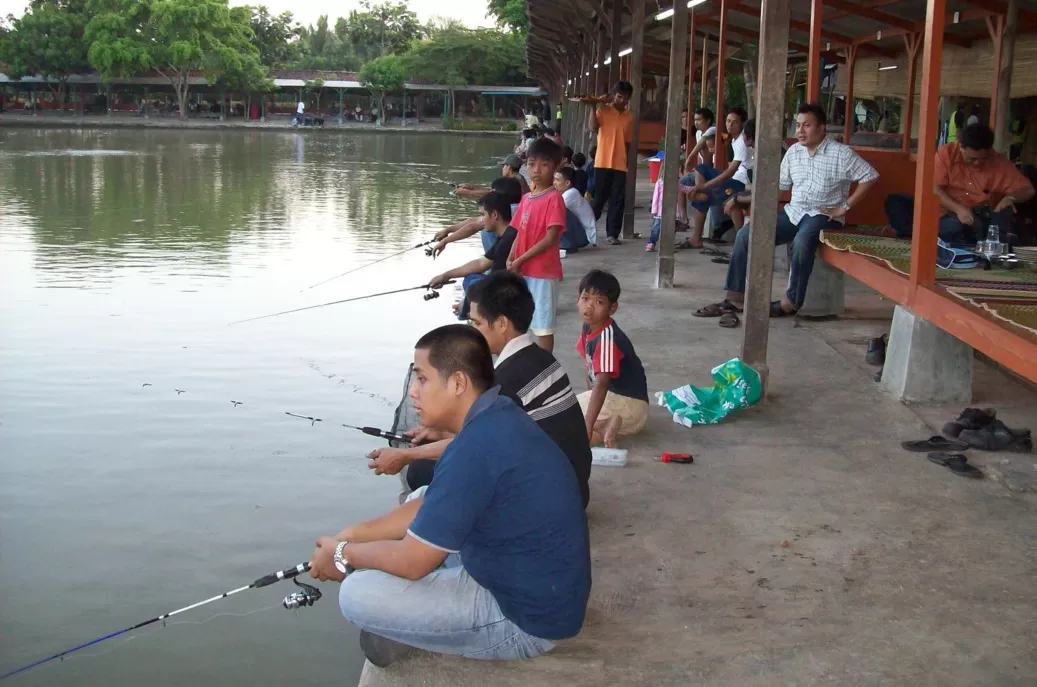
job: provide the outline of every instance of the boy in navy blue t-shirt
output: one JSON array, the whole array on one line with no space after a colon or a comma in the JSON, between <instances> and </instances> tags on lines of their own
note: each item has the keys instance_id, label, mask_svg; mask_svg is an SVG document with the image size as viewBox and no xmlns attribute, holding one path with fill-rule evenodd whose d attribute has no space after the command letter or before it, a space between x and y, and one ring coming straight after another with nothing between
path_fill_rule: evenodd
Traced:
<instances>
[{"instance_id":1,"label":"boy in navy blue t-shirt","mask_svg":"<svg viewBox=\"0 0 1037 687\"><path fill-rule=\"evenodd\" d=\"M588 391L577 396L585 417L587 431L592 443L602 443L608 447L616 447L616 436L634 434L642 430L647 420L648 406L647 383L644 369L630 341L612 318L618 308L620 284L613 274L600 270L592 270L580 281L578 309L584 321L581 336L577 344L577 352L585 359L588 375Z\"/></svg>"},{"instance_id":2,"label":"boy in navy blue t-shirt","mask_svg":"<svg viewBox=\"0 0 1037 687\"><path fill-rule=\"evenodd\" d=\"M334 537L320 537L311 560L311 574L318 579L343 581L339 596L340 610L349 622L361 629L361 646L370 662L384 668L408 646L430 651L484 659L526 659L552 650L554 641L577 635L583 624L591 582L588 528L575 473L564 453L523 410L494 386L494 368L487 340L473 327L458 324L437 328L421 338L415 346L414 377L410 392L423 426L456 434L440 458L426 493L381 517L346 529Z\"/></svg>"}]
</instances>

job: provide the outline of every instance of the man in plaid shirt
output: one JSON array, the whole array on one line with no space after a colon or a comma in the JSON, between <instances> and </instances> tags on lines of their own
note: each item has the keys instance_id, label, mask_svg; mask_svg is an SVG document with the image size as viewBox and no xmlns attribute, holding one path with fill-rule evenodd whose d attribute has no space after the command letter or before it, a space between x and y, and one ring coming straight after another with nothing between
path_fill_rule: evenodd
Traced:
<instances>
[{"instance_id":1,"label":"man in plaid shirt","mask_svg":"<svg viewBox=\"0 0 1037 687\"><path fill-rule=\"evenodd\" d=\"M799 107L796 126L798 142L790 147L782 161L780 173L780 189L792 189L791 200L777 218L776 245L792 244L791 271L787 290L780 300L771 303L771 317L780 317L794 314L803 304L822 230L826 228L842 228L847 211L859 203L874 185L879 176L876 170L847 145L827 138L825 110L816 104L805 104ZM733 327L739 324L738 313L742 312L746 279L750 229L748 224L738 232L732 252L725 285L726 296L724 300L701 308L694 315L702 317L720 317L721 326ZM851 195L850 186L857 182L857 187Z\"/></svg>"}]
</instances>

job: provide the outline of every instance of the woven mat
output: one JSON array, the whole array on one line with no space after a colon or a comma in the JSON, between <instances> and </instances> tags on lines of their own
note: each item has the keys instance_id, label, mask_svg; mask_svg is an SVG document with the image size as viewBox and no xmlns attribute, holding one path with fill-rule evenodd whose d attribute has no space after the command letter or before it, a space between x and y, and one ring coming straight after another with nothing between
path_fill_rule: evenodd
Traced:
<instances>
[{"instance_id":1,"label":"woven mat","mask_svg":"<svg viewBox=\"0 0 1037 687\"><path fill-rule=\"evenodd\" d=\"M998 300L981 300L978 304L997 318L1024 328L1037 336L1037 303L1024 303L1016 301L1009 302Z\"/></svg>"}]
</instances>

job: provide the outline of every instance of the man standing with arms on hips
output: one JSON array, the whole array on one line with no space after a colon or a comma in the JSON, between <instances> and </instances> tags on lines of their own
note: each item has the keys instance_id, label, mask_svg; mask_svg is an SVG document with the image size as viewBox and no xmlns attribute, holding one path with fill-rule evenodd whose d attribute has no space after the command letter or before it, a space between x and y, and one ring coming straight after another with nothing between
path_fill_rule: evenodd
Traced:
<instances>
[{"instance_id":1,"label":"man standing with arms on hips","mask_svg":"<svg viewBox=\"0 0 1037 687\"><path fill-rule=\"evenodd\" d=\"M590 131L597 135L597 151L594 162L595 182L593 193L593 207L596 220L600 218L607 202L608 206L606 229L609 244L618 246L625 206L626 182L628 163L628 153L636 155L636 151L628 151L629 145L633 137L633 116L628 108L634 87L628 81L620 81L614 86L611 101L590 113L588 124Z\"/></svg>"}]
</instances>

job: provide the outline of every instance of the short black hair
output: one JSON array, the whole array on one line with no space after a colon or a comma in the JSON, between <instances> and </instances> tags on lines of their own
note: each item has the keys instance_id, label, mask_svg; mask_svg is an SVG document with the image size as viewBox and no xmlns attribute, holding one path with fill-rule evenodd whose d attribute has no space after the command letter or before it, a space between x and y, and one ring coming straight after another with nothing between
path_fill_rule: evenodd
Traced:
<instances>
[{"instance_id":1,"label":"short black hair","mask_svg":"<svg viewBox=\"0 0 1037 687\"><path fill-rule=\"evenodd\" d=\"M606 296L610 303L617 303L620 295L621 289L618 279L612 274L602 270L594 269L587 273L580 282L579 287L579 293L581 294L588 291Z\"/></svg>"},{"instance_id":2,"label":"short black hair","mask_svg":"<svg viewBox=\"0 0 1037 687\"><path fill-rule=\"evenodd\" d=\"M491 187L491 191L498 193L506 199L511 206L517 204L521 201L522 193L522 189L521 182L514 176L508 177L501 177L492 182Z\"/></svg>"},{"instance_id":3,"label":"short black hair","mask_svg":"<svg viewBox=\"0 0 1037 687\"><path fill-rule=\"evenodd\" d=\"M492 387L494 383L494 371L491 351L485 338L476 330L469 326L461 324L452 324L436 328L422 336L415 345L415 350L427 350L430 365L444 378L460 371L469 378L477 391L482 392Z\"/></svg>"},{"instance_id":4,"label":"short black hair","mask_svg":"<svg viewBox=\"0 0 1037 687\"><path fill-rule=\"evenodd\" d=\"M756 119L751 119L746 121L743 127L743 136L747 139L755 140Z\"/></svg>"},{"instance_id":5,"label":"short black hair","mask_svg":"<svg viewBox=\"0 0 1037 687\"><path fill-rule=\"evenodd\" d=\"M570 167L561 167L556 170L556 174L560 175L571 184L575 186L575 170Z\"/></svg>"},{"instance_id":6,"label":"short black hair","mask_svg":"<svg viewBox=\"0 0 1037 687\"><path fill-rule=\"evenodd\" d=\"M616 82L612 90L614 93L623 94L629 96L633 96L633 86L629 81L621 80Z\"/></svg>"},{"instance_id":7,"label":"short black hair","mask_svg":"<svg viewBox=\"0 0 1037 687\"><path fill-rule=\"evenodd\" d=\"M540 159L550 161L557 165L561 162L562 154L562 150L560 146L552 140L544 138L537 140L531 144L527 150L527 159Z\"/></svg>"},{"instance_id":8,"label":"short black hair","mask_svg":"<svg viewBox=\"0 0 1037 687\"><path fill-rule=\"evenodd\" d=\"M748 114L744 108L736 106L730 109L728 113L738 115L740 119L743 123L748 119Z\"/></svg>"},{"instance_id":9,"label":"short black hair","mask_svg":"<svg viewBox=\"0 0 1037 687\"><path fill-rule=\"evenodd\" d=\"M511 205L512 205L504 194L493 191L491 191L478 200L478 206L483 208L489 213L496 213L506 222L510 222L512 218Z\"/></svg>"},{"instance_id":10,"label":"short black hair","mask_svg":"<svg viewBox=\"0 0 1037 687\"><path fill-rule=\"evenodd\" d=\"M528 128L523 130L522 134L524 138L528 138L535 137L536 133L536 129Z\"/></svg>"},{"instance_id":11,"label":"short black hair","mask_svg":"<svg viewBox=\"0 0 1037 687\"><path fill-rule=\"evenodd\" d=\"M973 150L989 150L993 147L995 135L988 125L981 123L975 123L965 127L959 135L959 142L961 147Z\"/></svg>"},{"instance_id":12,"label":"short black hair","mask_svg":"<svg viewBox=\"0 0 1037 687\"><path fill-rule=\"evenodd\" d=\"M574 166L580 168L584 167L587 161L587 157L582 153L576 153L571 159Z\"/></svg>"},{"instance_id":13,"label":"short black hair","mask_svg":"<svg viewBox=\"0 0 1037 687\"><path fill-rule=\"evenodd\" d=\"M574 150L569 146L564 146L562 151L563 159L567 159L571 161L574 155Z\"/></svg>"},{"instance_id":14,"label":"short black hair","mask_svg":"<svg viewBox=\"0 0 1037 687\"><path fill-rule=\"evenodd\" d=\"M543 127L543 132L545 135L552 136L554 135L554 132L552 128L548 127Z\"/></svg>"},{"instance_id":15,"label":"short black hair","mask_svg":"<svg viewBox=\"0 0 1037 687\"><path fill-rule=\"evenodd\" d=\"M478 305L479 313L491 323L503 316L521 333L526 333L531 324L535 308L535 303L524 277L507 271L497 271L478 281L470 287L467 294L470 302Z\"/></svg>"},{"instance_id":16,"label":"short black hair","mask_svg":"<svg viewBox=\"0 0 1037 687\"><path fill-rule=\"evenodd\" d=\"M694 114L702 117L708 121L711 126L715 123L715 116L714 112L710 108L702 107L695 110Z\"/></svg>"},{"instance_id":17,"label":"short black hair","mask_svg":"<svg viewBox=\"0 0 1037 687\"><path fill-rule=\"evenodd\" d=\"M805 103L800 105L797 111L797 114L809 114L814 116L819 125L827 125L827 115L824 108L820 105L816 103Z\"/></svg>"}]
</instances>

